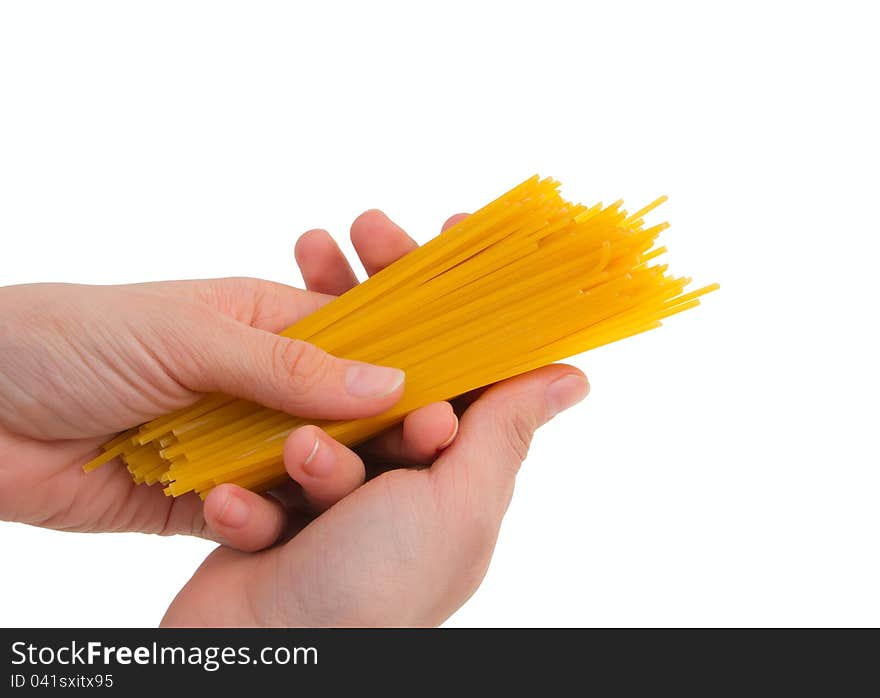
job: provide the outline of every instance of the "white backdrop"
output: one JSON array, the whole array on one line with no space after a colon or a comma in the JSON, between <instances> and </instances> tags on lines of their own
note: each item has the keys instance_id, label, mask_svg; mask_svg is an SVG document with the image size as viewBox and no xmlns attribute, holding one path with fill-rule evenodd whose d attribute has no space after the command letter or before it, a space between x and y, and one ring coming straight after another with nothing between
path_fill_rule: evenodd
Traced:
<instances>
[{"instance_id":1,"label":"white backdrop","mask_svg":"<svg viewBox=\"0 0 880 698\"><path fill-rule=\"evenodd\" d=\"M326 226L348 250L347 225L362 209L379 207L425 242L451 212L472 210L536 171L562 180L565 196L586 202L624 197L632 210L663 192L671 197L660 214L673 224L665 236L673 271L723 285L701 308L670 320L662 330L576 358L593 383L590 398L540 432L524 465L487 580L449 625L880 625L878 510L876 285L878 160L877 43L868 3L693 3L462 3L82 2L3 2L0 14L0 284L54 280L104 284L140 280L242 275L299 283L291 249L299 232ZM155 625L173 596L212 546L202 541L127 534L67 534L3 522L0 625Z\"/></svg>"}]
</instances>

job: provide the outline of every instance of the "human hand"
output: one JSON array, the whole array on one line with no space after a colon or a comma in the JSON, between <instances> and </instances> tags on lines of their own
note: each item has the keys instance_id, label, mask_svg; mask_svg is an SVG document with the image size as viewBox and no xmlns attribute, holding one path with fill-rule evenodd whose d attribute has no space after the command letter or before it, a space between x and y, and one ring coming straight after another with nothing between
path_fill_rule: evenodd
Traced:
<instances>
[{"instance_id":1,"label":"human hand","mask_svg":"<svg viewBox=\"0 0 880 698\"><path fill-rule=\"evenodd\" d=\"M205 510L196 494L170 499L157 487L136 486L117 460L86 476L79 467L95 453L96 446L114 433L193 402L202 392L221 391L306 417L351 418L377 414L395 403L402 393L400 371L381 369L351 393L345 380L353 368L362 380L364 365L336 359L311 346L273 335L330 300L333 296L253 279L223 279L106 287L47 284L0 288L0 518L65 530L90 531L137 531L165 534L185 533L205 536L247 550L268 546L280 536L290 510L275 499L230 486L208 496ZM439 404L414 412L396 429L364 447L379 455L411 458L439 448L456 426L450 406ZM323 478L313 491L291 484L275 493L289 505L292 499L307 500L307 507L327 506L349 491L345 473ZM300 265L311 286L332 291L334 279L326 276L326 260L342 255L334 245L305 245ZM394 226L380 215L376 235L354 234L358 252L366 260L374 259L389 242L381 227ZM237 508L228 506L230 494L245 506L246 522L236 526L225 525ZM392 229L391 242L403 240Z\"/></svg>"},{"instance_id":2,"label":"human hand","mask_svg":"<svg viewBox=\"0 0 880 698\"><path fill-rule=\"evenodd\" d=\"M438 456L439 448L399 447L402 442L420 443L413 435L420 430L422 444L438 443L443 436L444 403L434 406L421 426L416 420L380 440L384 453L347 449L315 426L304 427L289 435L284 452L285 465L292 478L301 484L315 511L325 511L310 522L300 515L291 519L287 542L251 555L223 546L214 551L173 601L162 623L169 626L402 626L439 624L468 599L484 577L502 519L512 496L515 477L536 428L586 395L589 385L577 368L556 364L491 386L464 411L455 441ZM312 231L297 244L297 259L311 264L316 273L304 273L309 288L336 294L356 283L352 271L325 232ZM360 254L369 272L377 270L408 251L415 244L377 212L368 212L357 221L352 232L357 246L359 230L388 241L375 247L375 256ZM205 506L212 521L221 522L230 497L239 520L259 537L259 526L250 525L268 505L256 495L224 485L214 489ZM364 484L366 460L382 473ZM430 467L400 469L396 466L415 463ZM322 487L327 487L331 496L321 498Z\"/></svg>"}]
</instances>

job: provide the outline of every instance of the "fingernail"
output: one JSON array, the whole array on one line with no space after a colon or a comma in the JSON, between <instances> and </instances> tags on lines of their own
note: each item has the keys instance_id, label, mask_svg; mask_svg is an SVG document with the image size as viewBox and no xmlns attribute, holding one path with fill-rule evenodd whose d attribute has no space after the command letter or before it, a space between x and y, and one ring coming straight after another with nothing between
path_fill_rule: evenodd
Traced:
<instances>
[{"instance_id":1,"label":"fingernail","mask_svg":"<svg viewBox=\"0 0 880 698\"><path fill-rule=\"evenodd\" d=\"M324 477L329 475L334 471L336 464L336 459L331 449L326 447L322 447L320 440L316 435L314 444L310 453L303 463L303 470L309 475L316 477Z\"/></svg>"},{"instance_id":2,"label":"fingernail","mask_svg":"<svg viewBox=\"0 0 880 698\"><path fill-rule=\"evenodd\" d=\"M453 441L457 435L459 428L459 422L456 416L455 420L454 427L450 435L443 443L438 446L438 450L442 450L448 447Z\"/></svg>"},{"instance_id":3,"label":"fingernail","mask_svg":"<svg viewBox=\"0 0 880 698\"><path fill-rule=\"evenodd\" d=\"M230 494L227 498L222 510L218 516L219 522L223 525L230 528L240 528L244 526L248 520L249 514L248 506L235 495Z\"/></svg>"},{"instance_id":4,"label":"fingernail","mask_svg":"<svg viewBox=\"0 0 880 698\"><path fill-rule=\"evenodd\" d=\"M352 396L362 398L374 398L386 396L395 391L403 383L405 376L404 372L398 369L358 363L348 368L346 376L346 390Z\"/></svg>"},{"instance_id":5,"label":"fingernail","mask_svg":"<svg viewBox=\"0 0 880 698\"><path fill-rule=\"evenodd\" d=\"M576 374L568 374L557 379L548 386L546 394L548 419L569 408L584 399L589 392L589 382L583 377Z\"/></svg>"}]
</instances>

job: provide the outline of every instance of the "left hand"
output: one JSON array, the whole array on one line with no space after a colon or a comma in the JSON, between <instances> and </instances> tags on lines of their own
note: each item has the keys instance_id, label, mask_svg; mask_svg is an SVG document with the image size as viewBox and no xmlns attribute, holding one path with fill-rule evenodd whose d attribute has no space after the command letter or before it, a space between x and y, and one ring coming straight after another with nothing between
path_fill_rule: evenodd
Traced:
<instances>
[{"instance_id":1,"label":"left hand","mask_svg":"<svg viewBox=\"0 0 880 698\"><path fill-rule=\"evenodd\" d=\"M399 397L399 390L382 398L357 400L332 399L336 413L321 413L321 401L335 396L296 395L292 377L265 361L253 366L248 357L274 354L275 334L357 282L338 248L324 231L310 231L300 239L295 252L309 291L255 279L223 279L98 287L46 284L0 288L0 518L63 530L84 531L137 531L167 535L182 533L209 538L246 551L268 547L282 536L292 514L309 517L334 503L363 481L363 474L342 467L317 479L305 477L265 497L229 484L215 489L203 504L194 493L178 498L166 497L159 487L136 486L117 460L88 475L80 467L95 454L96 447L119 431L196 401L200 393L218 390L307 416L337 418L365 417L388 409ZM437 403L411 413L403 424L362 447L362 453L402 463L416 463L448 444L458 424L448 403ZM369 273L374 273L414 247L411 239L379 212L367 212L352 228L355 246ZM346 365L310 346L302 348L302 355L337 367Z\"/></svg>"}]
</instances>

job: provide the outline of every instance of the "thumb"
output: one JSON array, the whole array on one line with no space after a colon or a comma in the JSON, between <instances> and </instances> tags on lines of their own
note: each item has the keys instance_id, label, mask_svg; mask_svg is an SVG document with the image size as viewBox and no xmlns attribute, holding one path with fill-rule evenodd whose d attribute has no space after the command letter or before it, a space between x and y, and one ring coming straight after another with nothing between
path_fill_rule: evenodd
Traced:
<instances>
[{"instance_id":1,"label":"thumb","mask_svg":"<svg viewBox=\"0 0 880 698\"><path fill-rule=\"evenodd\" d=\"M183 360L176 362L178 380L191 390L202 392L220 392L253 401L297 416L320 419L352 419L380 413L394 405L403 394L404 371L338 358L307 342L287 338L243 324L212 310L210 321L192 324L200 329L187 337Z\"/></svg>"},{"instance_id":2,"label":"thumb","mask_svg":"<svg viewBox=\"0 0 880 698\"><path fill-rule=\"evenodd\" d=\"M589 393L589 384L584 374L574 367L563 365L550 365L496 384L483 393L463 414L457 439L431 467L432 475L437 478L443 491L455 500L450 504L464 515L476 515L480 520L474 524L484 524L496 533L513 493L515 478L522 462L526 457L535 430L558 413L582 400Z\"/></svg>"}]
</instances>

